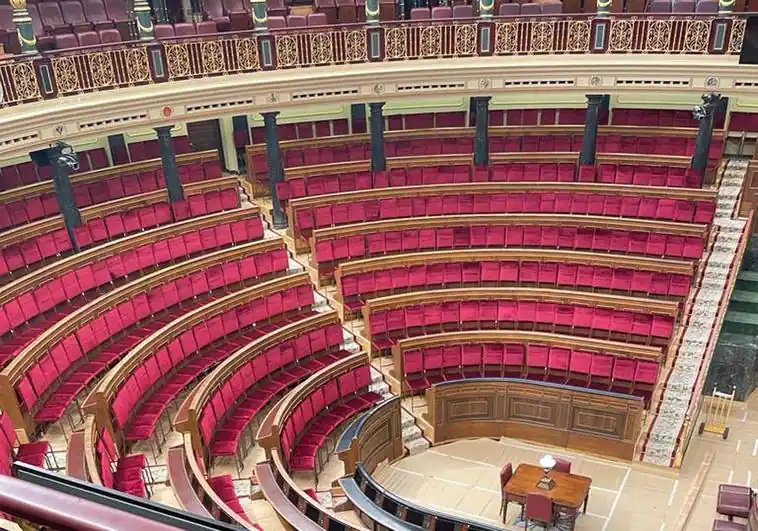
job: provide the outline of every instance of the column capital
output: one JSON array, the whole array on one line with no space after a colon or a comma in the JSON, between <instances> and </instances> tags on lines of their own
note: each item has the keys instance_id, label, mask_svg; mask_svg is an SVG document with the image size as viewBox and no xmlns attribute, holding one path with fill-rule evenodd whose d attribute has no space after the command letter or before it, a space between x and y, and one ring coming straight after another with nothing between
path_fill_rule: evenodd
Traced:
<instances>
[{"instance_id":1,"label":"column capital","mask_svg":"<svg viewBox=\"0 0 758 531\"><path fill-rule=\"evenodd\" d=\"M605 95L601 94L587 94L586 97L588 106L589 105L594 105L594 106L602 104L605 97Z\"/></svg>"},{"instance_id":2,"label":"column capital","mask_svg":"<svg viewBox=\"0 0 758 531\"><path fill-rule=\"evenodd\" d=\"M386 102L370 102L369 105L372 112L381 111Z\"/></svg>"},{"instance_id":3,"label":"column capital","mask_svg":"<svg viewBox=\"0 0 758 531\"><path fill-rule=\"evenodd\" d=\"M170 132L174 127L174 125L167 125L163 126L155 127L154 129L159 137L164 136L170 136Z\"/></svg>"},{"instance_id":4,"label":"column capital","mask_svg":"<svg viewBox=\"0 0 758 531\"><path fill-rule=\"evenodd\" d=\"M476 108L483 107L487 107L492 97L490 96L476 96L474 97Z\"/></svg>"},{"instance_id":5,"label":"column capital","mask_svg":"<svg viewBox=\"0 0 758 531\"><path fill-rule=\"evenodd\" d=\"M272 120L276 121L277 116L280 114L280 111L269 111L265 112L261 112L260 114L264 119L264 121L268 121Z\"/></svg>"}]
</instances>

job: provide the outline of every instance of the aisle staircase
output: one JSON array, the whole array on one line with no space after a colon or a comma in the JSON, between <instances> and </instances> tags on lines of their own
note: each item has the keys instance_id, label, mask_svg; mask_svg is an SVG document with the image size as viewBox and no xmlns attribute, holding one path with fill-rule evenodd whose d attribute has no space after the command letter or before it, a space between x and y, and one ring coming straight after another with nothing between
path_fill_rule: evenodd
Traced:
<instances>
[{"instance_id":1,"label":"aisle staircase","mask_svg":"<svg viewBox=\"0 0 758 531\"><path fill-rule=\"evenodd\" d=\"M681 438L686 417L699 397L724 313L730 294L729 285L730 275L741 262L745 246L741 246L748 219L735 217L740 193L749 161L742 159L733 159L728 162L718 187L717 207L713 225L715 236L710 252L705 259L700 284L690 308L690 313L658 406L651 412L654 416L644 441L641 458L645 462L669 467L674 465L675 453Z\"/></svg>"}]
</instances>

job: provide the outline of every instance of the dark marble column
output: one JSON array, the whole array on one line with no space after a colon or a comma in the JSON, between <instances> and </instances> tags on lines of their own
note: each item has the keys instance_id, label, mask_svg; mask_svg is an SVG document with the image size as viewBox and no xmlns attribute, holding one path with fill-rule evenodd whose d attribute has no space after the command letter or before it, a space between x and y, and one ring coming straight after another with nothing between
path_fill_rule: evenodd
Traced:
<instances>
[{"instance_id":1,"label":"dark marble column","mask_svg":"<svg viewBox=\"0 0 758 531\"><path fill-rule=\"evenodd\" d=\"M720 104L721 97L717 94L710 93L702 96L703 103L695 108L693 112L694 117L699 121L698 134L697 132L695 152L691 160L690 168L701 175L705 175L707 167L712 136L714 117L715 112Z\"/></svg>"},{"instance_id":2,"label":"dark marble column","mask_svg":"<svg viewBox=\"0 0 758 531\"><path fill-rule=\"evenodd\" d=\"M372 171L383 171L386 167L386 162L384 146L384 121L382 109L385 102L375 102L369 104L370 108L371 155L371 165Z\"/></svg>"},{"instance_id":3,"label":"dark marble column","mask_svg":"<svg viewBox=\"0 0 758 531\"><path fill-rule=\"evenodd\" d=\"M160 146L162 165L170 204L184 199L183 189L179 179L177 163L173 147L173 143L170 132L173 126L164 126L155 128Z\"/></svg>"},{"instance_id":4,"label":"dark marble column","mask_svg":"<svg viewBox=\"0 0 758 531\"><path fill-rule=\"evenodd\" d=\"M60 211L63 217L65 226L74 250L78 252L79 248L74 232L74 228L82 224L80 213L76 204L70 181L69 175L72 170L78 169L79 157L70 146L61 143L48 149L48 156L53 169L53 182Z\"/></svg>"},{"instance_id":5,"label":"dark marble column","mask_svg":"<svg viewBox=\"0 0 758 531\"><path fill-rule=\"evenodd\" d=\"M282 229L286 228L288 224L278 196L277 187L277 183L284 181L284 173L281 158L278 133L277 118L278 112L267 112L262 114L264 121L264 132L267 156L270 187L272 202L272 215L274 228L278 229Z\"/></svg>"},{"instance_id":6,"label":"dark marble column","mask_svg":"<svg viewBox=\"0 0 758 531\"><path fill-rule=\"evenodd\" d=\"M488 118L490 97L475 97L475 122L476 128L474 150L474 165L477 167L486 167L489 163L489 148L488 127L489 123Z\"/></svg>"},{"instance_id":7,"label":"dark marble column","mask_svg":"<svg viewBox=\"0 0 758 531\"><path fill-rule=\"evenodd\" d=\"M722 332L718 340L708 372L704 389L704 395L710 395L715 385L720 392L731 393L732 387L736 387L735 400L744 401L756 387L756 370L758 366L758 337L751 335Z\"/></svg>"},{"instance_id":8,"label":"dark marble column","mask_svg":"<svg viewBox=\"0 0 758 531\"><path fill-rule=\"evenodd\" d=\"M587 101L588 105L587 109L582 148L580 155L580 165L595 165L595 160L600 108L604 101L604 95L587 95Z\"/></svg>"}]
</instances>

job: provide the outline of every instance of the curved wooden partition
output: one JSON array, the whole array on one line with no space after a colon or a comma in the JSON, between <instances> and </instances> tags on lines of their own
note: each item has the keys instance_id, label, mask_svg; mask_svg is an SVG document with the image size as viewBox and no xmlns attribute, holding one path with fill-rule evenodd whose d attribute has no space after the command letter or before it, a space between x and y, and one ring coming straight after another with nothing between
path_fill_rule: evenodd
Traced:
<instances>
[{"instance_id":1,"label":"curved wooden partition","mask_svg":"<svg viewBox=\"0 0 758 531\"><path fill-rule=\"evenodd\" d=\"M230 249L215 252L160 269L117 288L103 296L93 300L56 323L27 345L0 374L0 407L11 416L16 429L24 429L29 434L33 433L36 426L31 412L22 407L17 393L18 387L25 379L29 370L37 364L62 340L75 333L82 327L115 308L118 304L132 299L174 279L224 263L232 257L242 257L247 250ZM88 353L82 347L83 354Z\"/></svg>"},{"instance_id":2,"label":"curved wooden partition","mask_svg":"<svg viewBox=\"0 0 758 531\"><path fill-rule=\"evenodd\" d=\"M265 450L267 460L256 465L256 474L265 497L274 507L280 518L295 530L325 529L342 531L357 529L351 524L342 520L329 510L325 508L299 487L289 475L288 468L282 460L280 450L281 428L295 409L305 397L324 384L351 370L367 363L366 354L361 352L349 356L320 370L295 388L267 414L260 426L256 437L259 444Z\"/></svg>"},{"instance_id":3,"label":"curved wooden partition","mask_svg":"<svg viewBox=\"0 0 758 531\"><path fill-rule=\"evenodd\" d=\"M394 255L416 251L473 248L535 247L549 249L588 250L677 259L700 259L710 229L705 225L634 219L615 219L596 216L549 214L490 214L486 215L463 215L397 219L353 224L314 230L310 240L311 266L318 270L320 282L329 282L334 269L342 262L364 258Z\"/></svg>"},{"instance_id":4,"label":"curved wooden partition","mask_svg":"<svg viewBox=\"0 0 758 531\"><path fill-rule=\"evenodd\" d=\"M434 347L499 344L517 344L526 347L531 344L535 344L564 349L575 350L592 354L610 355L615 358L647 361L659 364L665 361L665 353L660 348L585 337L577 337L561 334L515 330L488 330L480 331L451 332L436 334L431 334L399 340L392 348L393 364L391 373L401 384L401 391L403 395L410 390L405 383L404 377L405 373L405 353ZM461 371L461 379L465 379L465 371ZM547 377L547 365L542 377ZM568 378L568 367L565 373Z\"/></svg>"},{"instance_id":5,"label":"curved wooden partition","mask_svg":"<svg viewBox=\"0 0 758 531\"><path fill-rule=\"evenodd\" d=\"M371 529L386 529L394 531L408 531L462 529L473 531L494 531L499 528L432 510L409 501L393 493L377 483L371 476L377 465L384 461L391 463L403 457L401 406L401 397L395 397L379 404L355 420L343 433L337 446L338 457L343 461L346 475L337 481L365 524L372 521Z\"/></svg>"},{"instance_id":6,"label":"curved wooden partition","mask_svg":"<svg viewBox=\"0 0 758 531\"><path fill-rule=\"evenodd\" d=\"M643 411L643 400L639 397L543 382L504 378L454 381L437 384L426 391L427 418L433 429L432 443L437 444L456 439L474 437L513 437L628 460L633 458L635 445L640 434Z\"/></svg>"},{"instance_id":7,"label":"curved wooden partition","mask_svg":"<svg viewBox=\"0 0 758 531\"><path fill-rule=\"evenodd\" d=\"M645 295L658 295L678 300L686 297L696 265L688 261L578 251L519 249L461 249L446 251L433 251L395 255L390 262L385 258L371 258L340 263L334 274L337 287L335 298L343 304L350 303L350 310L362 305L362 301L380 296L420 290L435 286L472 287L520 285L543 286L563 286L573 289L584 287L594 289L593 281L579 286L577 281L578 269L590 272L602 270L608 272L608 285L601 288L612 292ZM654 293L652 289L634 281L634 272L651 280L656 273L670 282L675 278L687 283L687 288L673 294L663 289ZM440 282L430 283L426 278L427 268L435 267L441 275ZM559 272L565 268L567 273L573 271L574 282L563 281ZM455 268L456 279L446 280L447 268ZM535 277L527 278L521 266L530 266ZM628 282L615 284L612 278L628 277ZM505 276L503 268L507 264L512 270L513 275ZM361 287L364 281L372 286L373 290Z\"/></svg>"},{"instance_id":8,"label":"curved wooden partition","mask_svg":"<svg viewBox=\"0 0 758 531\"><path fill-rule=\"evenodd\" d=\"M581 214L691 222L698 223L710 223L715 209L716 190L590 183L553 183L549 182L531 183L499 182L495 183L465 183L396 187L363 190L292 199L287 206L289 224L296 239L300 239L299 249L305 249L309 233L316 229L359 222L377 221L382 219L418 217L440 215L520 213ZM617 204L610 209L605 204L606 197L618 198ZM666 209L660 210L659 200L666 200ZM643 211L641 202L643 198L648 204Z\"/></svg>"},{"instance_id":9,"label":"curved wooden partition","mask_svg":"<svg viewBox=\"0 0 758 531\"><path fill-rule=\"evenodd\" d=\"M187 330L191 330L194 326L239 306L274 293L306 285L310 288L310 281L307 273L302 272L243 288L186 313L145 338L113 367L94 388L85 401L84 406L85 413L96 414L98 424L110 430L117 442L123 434L118 432L115 428L111 405L118 391L143 363L147 359ZM281 249L283 242L279 240L255 243L240 252L237 256L244 256L275 249Z\"/></svg>"},{"instance_id":10,"label":"curved wooden partition","mask_svg":"<svg viewBox=\"0 0 758 531\"><path fill-rule=\"evenodd\" d=\"M135 173L162 168L162 162L160 158L136 162L103 168L86 172L77 173L70 176L72 187L104 180L118 175ZM45 194L51 194L55 192L53 179L15 188L0 192L0 205ZM218 154L216 150L187 153L176 155L177 166L182 166L193 163L213 161L218 159Z\"/></svg>"},{"instance_id":11,"label":"curved wooden partition","mask_svg":"<svg viewBox=\"0 0 758 531\"><path fill-rule=\"evenodd\" d=\"M62 215L57 215L54 217L46 218L16 227L0 233L0 249L7 250L9 247L31 241L35 238L47 236L53 241L52 247L58 254L70 251L72 247L71 241L66 231ZM163 189L150 192L129 196L80 209L81 218L84 225L93 220L115 214L161 203L166 204L166 209L170 209L167 190ZM236 187L239 181L236 177L226 177L215 179L184 185L185 198L207 193ZM80 247L89 247L93 242L79 241ZM173 222L174 216L169 212L170 222ZM40 257L40 261L51 258L52 255L47 257ZM134 227L135 231L145 227Z\"/></svg>"},{"instance_id":12,"label":"curved wooden partition","mask_svg":"<svg viewBox=\"0 0 758 531\"><path fill-rule=\"evenodd\" d=\"M404 456L405 449L403 445L401 407L401 397L396 396L379 404L360 416L343 432L335 449L340 459L344 464L345 472L349 474L360 461L371 473L378 464L386 460L390 463Z\"/></svg>"},{"instance_id":13,"label":"curved wooden partition","mask_svg":"<svg viewBox=\"0 0 758 531\"><path fill-rule=\"evenodd\" d=\"M92 289L104 286L136 272L130 270L122 276L114 265L109 265L109 260L134 254L144 247L160 243L164 251L158 261L159 265L182 257L171 252L170 244L174 238L211 228L229 224L231 228L248 220L259 219L260 211L255 207L227 211L195 218L152 229L99 245L42 267L7 284L0 291L0 336L11 330L18 328L38 315L65 301L70 300ZM82 288L79 281L75 282L86 268L92 268L93 284L81 282L87 289ZM19 301L23 298L32 298L36 303L37 311L21 310ZM64 299L45 293L60 290L64 290ZM48 299L52 302L46 304L41 301Z\"/></svg>"},{"instance_id":14,"label":"curved wooden partition","mask_svg":"<svg viewBox=\"0 0 758 531\"><path fill-rule=\"evenodd\" d=\"M537 304L548 303L551 311L556 312L557 305L566 305L612 311L629 318L628 326L632 327L632 315L652 317L653 321L660 320L661 326L671 333L666 336L654 337L651 330L645 339L636 342L662 341L667 346L675 326L679 310L677 302L564 290L533 288L470 288L435 290L383 297L369 300L363 308L364 330L363 335L372 341L371 350L372 354L378 350L374 343L374 336L379 333L391 335L395 340L449 327L490 328L506 327L512 328L522 321L515 308L516 304L521 301ZM414 317L414 322L407 322L404 315L406 308L447 303L464 303L468 301L509 301L512 307L501 312L498 304L493 308L494 314L480 320L478 314L467 317L457 314L455 322L441 321L436 324L425 324L423 314ZM550 320L544 320L532 311L528 322L524 321L522 326L540 329L543 325L548 331L565 329L570 333L587 335L591 332L592 316L589 322L564 322L551 313ZM388 320L391 311L403 318L403 326L396 329L386 326L384 330L379 329L374 319L380 316ZM606 338L616 333L632 336L631 331L627 334L610 323L610 313L603 334Z\"/></svg>"}]
</instances>

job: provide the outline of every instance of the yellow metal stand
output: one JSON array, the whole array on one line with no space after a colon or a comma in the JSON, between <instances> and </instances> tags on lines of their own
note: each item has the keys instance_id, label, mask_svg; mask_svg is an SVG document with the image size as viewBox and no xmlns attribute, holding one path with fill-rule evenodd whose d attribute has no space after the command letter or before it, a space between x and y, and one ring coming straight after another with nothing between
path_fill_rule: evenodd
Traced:
<instances>
[{"instance_id":1,"label":"yellow metal stand","mask_svg":"<svg viewBox=\"0 0 758 531\"><path fill-rule=\"evenodd\" d=\"M700 424L698 432L701 436L704 432L720 434L725 441L728 438L729 430L727 423L734 400L736 386L730 394L719 392L714 385L714 389L709 403L705 421Z\"/></svg>"}]
</instances>

